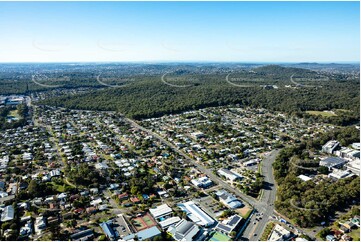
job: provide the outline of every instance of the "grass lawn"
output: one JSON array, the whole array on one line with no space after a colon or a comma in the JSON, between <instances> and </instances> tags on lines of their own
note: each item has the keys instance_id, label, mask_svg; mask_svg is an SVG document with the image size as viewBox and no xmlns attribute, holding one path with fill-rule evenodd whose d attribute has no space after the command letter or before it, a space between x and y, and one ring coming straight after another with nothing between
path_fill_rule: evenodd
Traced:
<instances>
[{"instance_id":1,"label":"grass lawn","mask_svg":"<svg viewBox=\"0 0 361 242\"><path fill-rule=\"evenodd\" d=\"M338 116L335 113L326 111L306 111L306 113L313 115L320 115L324 117L333 117Z\"/></svg>"},{"instance_id":2,"label":"grass lawn","mask_svg":"<svg viewBox=\"0 0 361 242\"><path fill-rule=\"evenodd\" d=\"M252 209L246 205L242 208L238 209L237 208L237 212L239 212L241 216L245 219L247 219L251 213L253 209Z\"/></svg>"},{"instance_id":3,"label":"grass lawn","mask_svg":"<svg viewBox=\"0 0 361 242\"><path fill-rule=\"evenodd\" d=\"M268 223L260 239L262 241L266 241L270 235L275 225L275 223L271 222L269 223Z\"/></svg>"},{"instance_id":4,"label":"grass lawn","mask_svg":"<svg viewBox=\"0 0 361 242\"><path fill-rule=\"evenodd\" d=\"M353 229L348 235L353 238L353 241L360 241L360 228L356 229Z\"/></svg>"},{"instance_id":5,"label":"grass lawn","mask_svg":"<svg viewBox=\"0 0 361 242\"><path fill-rule=\"evenodd\" d=\"M18 119L20 119L21 118L19 114L18 115L18 110L12 110L9 112L9 116L12 116Z\"/></svg>"}]
</instances>

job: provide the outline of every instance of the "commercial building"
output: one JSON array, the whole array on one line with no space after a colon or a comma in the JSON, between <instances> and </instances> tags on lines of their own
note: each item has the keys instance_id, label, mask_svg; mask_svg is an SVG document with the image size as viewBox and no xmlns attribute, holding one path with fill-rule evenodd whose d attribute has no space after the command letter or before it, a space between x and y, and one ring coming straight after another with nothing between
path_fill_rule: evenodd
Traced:
<instances>
[{"instance_id":1,"label":"commercial building","mask_svg":"<svg viewBox=\"0 0 361 242\"><path fill-rule=\"evenodd\" d=\"M354 174L359 176L360 174L360 160L353 160L355 161L350 161L346 166L348 170L349 170Z\"/></svg>"},{"instance_id":2,"label":"commercial building","mask_svg":"<svg viewBox=\"0 0 361 242\"><path fill-rule=\"evenodd\" d=\"M291 235L290 231L289 231L278 224L277 223L273 230L268 240L271 241L284 241L288 239Z\"/></svg>"},{"instance_id":3,"label":"commercial building","mask_svg":"<svg viewBox=\"0 0 361 242\"><path fill-rule=\"evenodd\" d=\"M216 194L220 200L220 202L224 204L226 206L233 209L239 208L243 206L243 204L241 201L231 194L224 190L219 190L221 191L216 192Z\"/></svg>"},{"instance_id":4,"label":"commercial building","mask_svg":"<svg viewBox=\"0 0 361 242\"><path fill-rule=\"evenodd\" d=\"M159 222L159 226L160 225L162 229L166 229L171 226L177 223L181 220L180 217L176 216L175 217L171 217L166 219Z\"/></svg>"},{"instance_id":5,"label":"commercial building","mask_svg":"<svg viewBox=\"0 0 361 242\"><path fill-rule=\"evenodd\" d=\"M180 241L192 241L196 240L197 235L200 231L199 227L195 224L184 219L183 219L180 221L175 225L169 227L167 231L175 240Z\"/></svg>"},{"instance_id":6,"label":"commercial building","mask_svg":"<svg viewBox=\"0 0 361 242\"><path fill-rule=\"evenodd\" d=\"M111 240L115 241L118 237L117 233L116 232L113 228L112 225L113 225L111 220L109 220L109 221L101 223L100 226L105 234L109 240Z\"/></svg>"},{"instance_id":7,"label":"commercial building","mask_svg":"<svg viewBox=\"0 0 361 242\"><path fill-rule=\"evenodd\" d=\"M343 159L338 157L329 157L325 159L320 161L319 165L321 166L325 166L326 167L330 170L333 168L341 168L346 162L347 161Z\"/></svg>"},{"instance_id":8,"label":"commercial building","mask_svg":"<svg viewBox=\"0 0 361 242\"><path fill-rule=\"evenodd\" d=\"M233 181L242 179L242 176L231 171L227 169L222 168L217 171L217 173L221 176L223 176L227 178L228 180Z\"/></svg>"},{"instance_id":9,"label":"commercial building","mask_svg":"<svg viewBox=\"0 0 361 242\"><path fill-rule=\"evenodd\" d=\"M351 171L347 170L345 170L333 169L332 173L328 174L329 179L330 178L333 178L338 179L345 178L351 175L351 176L353 175Z\"/></svg>"},{"instance_id":10,"label":"commercial building","mask_svg":"<svg viewBox=\"0 0 361 242\"><path fill-rule=\"evenodd\" d=\"M189 201L187 202L182 204L178 204L178 208L179 207L185 212L186 212L188 218L198 225L207 227L213 225L215 222L215 220L213 219L196 205L193 201Z\"/></svg>"},{"instance_id":11,"label":"commercial building","mask_svg":"<svg viewBox=\"0 0 361 242\"><path fill-rule=\"evenodd\" d=\"M140 230L137 234L137 237L139 241L148 240L150 240L156 236L161 235L161 231L155 226L152 227L141 231Z\"/></svg>"},{"instance_id":12,"label":"commercial building","mask_svg":"<svg viewBox=\"0 0 361 242\"><path fill-rule=\"evenodd\" d=\"M9 206L6 206L3 210L1 214L1 222L4 222L9 221L14 219L14 209L12 205L7 205Z\"/></svg>"},{"instance_id":13,"label":"commercial building","mask_svg":"<svg viewBox=\"0 0 361 242\"><path fill-rule=\"evenodd\" d=\"M338 141L334 140L331 140L326 143L326 144L322 146L322 151L329 154L333 154L336 150L340 148L340 143Z\"/></svg>"},{"instance_id":14,"label":"commercial building","mask_svg":"<svg viewBox=\"0 0 361 242\"><path fill-rule=\"evenodd\" d=\"M213 185L212 179L211 181L207 176L205 176L197 179L195 179L191 180L192 184L198 187L203 188L207 188Z\"/></svg>"},{"instance_id":15,"label":"commercial building","mask_svg":"<svg viewBox=\"0 0 361 242\"><path fill-rule=\"evenodd\" d=\"M234 231L236 232L240 229L241 225L242 217L241 217L238 215L234 215L222 221L223 222L218 223L215 229L218 231L219 231L228 235L230 235L230 233Z\"/></svg>"},{"instance_id":16,"label":"commercial building","mask_svg":"<svg viewBox=\"0 0 361 242\"><path fill-rule=\"evenodd\" d=\"M154 219L158 219L163 217L168 216L172 214L172 210L167 204L163 204L155 208L150 208L149 211L154 218Z\"/></svg>"},{"instance_id":17,"label":"commercial building","mask_svg":"<svg viewBox=\"0 0 361 242\"><path fill-rule=\"evenodd\" d=\"M94 233L92 229L85 229L87 230L83 230L75 233L71 235L70 236L71 240L74 241L88 241L93 239L94 237Z\"/></svg>"}]
</instances>

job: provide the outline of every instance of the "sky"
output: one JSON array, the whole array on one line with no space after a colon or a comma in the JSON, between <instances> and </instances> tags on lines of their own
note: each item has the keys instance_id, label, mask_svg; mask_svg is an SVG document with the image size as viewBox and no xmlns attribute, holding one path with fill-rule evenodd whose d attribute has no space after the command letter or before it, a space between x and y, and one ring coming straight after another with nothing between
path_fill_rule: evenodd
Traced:
<instances>
[{"instance_id":1,"label":"sky","mask_svg":"<svg viewBox=\"0 0 361 242\"><path fill-rule=\"evenodd\" d=\"M134 62L199 61L240 62L360 62L360 2L0 2L0 62Z\"/></svg>"}]
</instances>

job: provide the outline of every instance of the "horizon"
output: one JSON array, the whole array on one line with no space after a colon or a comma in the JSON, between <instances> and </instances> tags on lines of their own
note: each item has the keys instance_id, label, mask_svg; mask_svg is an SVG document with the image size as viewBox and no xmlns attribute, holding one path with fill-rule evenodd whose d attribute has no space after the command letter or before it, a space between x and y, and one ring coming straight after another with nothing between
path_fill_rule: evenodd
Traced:
<instances>
[{"instance_id":1,"label":"horizon","mask_svg":"<svg viewBox=\"0 0 361 242\"><path fill-rule=\"evenodd\" d=\"M0 41L0 63L137 63L141 62L164 63L187 63L191 62L218 63L298 63L302 62L333 63L360 63L360 46L359 2L87 2L0 2L0 25L3 35Z\"/></svg>"},{"instance_id":2,"label":"horizon","mask_svg":"<svg viewBox=\"0 0 361 242\"><path fill-rule=\"evenodd\" d=\"M0 64L268 64L273 65L282 64L322 64L340 64L345 65L343 64L355 65L360 64L360 61L334 61L324 62L320 61L316 62L310 61L288 62L276 62L278 61L270 62L264 62L242 61L178 61L173 61L75 61L43 62L0 62Z\"/></svg>"}]
</instances>

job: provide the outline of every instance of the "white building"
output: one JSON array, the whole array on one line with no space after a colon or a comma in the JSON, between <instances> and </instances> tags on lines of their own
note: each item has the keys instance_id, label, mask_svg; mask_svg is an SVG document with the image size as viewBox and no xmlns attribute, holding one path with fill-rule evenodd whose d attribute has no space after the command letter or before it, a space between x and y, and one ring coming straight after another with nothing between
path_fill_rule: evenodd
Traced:
<instances>
[{"instance_id":1,"label":"white building","mask_svg":"<svg viewBox=\"0 0 361 242\"><path fill-rule=\"evenodd\" d=\"M167 232L172 235L173 238L177 241L193 241L196 239L197 235L200 230L199 227L191 222L190 222L183 219L180 221L175 225L168 228Z\"/></svg>"},{"instance_id":2,"label":"white building","mask_svg":"<svg viewBox=\"0 0 361 242\"><path fill-rule=\"evenodd\" d=\"M328 177L331 178L339 179L347 177L353 174L352 173L352 172L348 170L345 170L333 169L332 173L328 174Z\"/></svg>"},{"instance_id":3,"label":"white building","mask_svg":"<svg viewBox=\"0 0 361 242\"><path fill-rule=\"evenodd\" d=\"M201 188L205 188L209 187L214 184L213 183L212 180L211 180L206 176L196 179L191 180L192 184L196 186Z\"/></svg>"},{"instance_id":4,"label":"white building","mask_svg":"<svg viewBox=\"0 0 361 242\"><path fill-rule=\"evenodd\" d=\"M300 175L297 177L306 182L307 181L311 180L313 179L305 175Z\"/></svg>"},{"instance_id":5,"label":"white building","mask_svg":"<svg viewBox=\"0 0 361 242\"><path fill-rule=\"evenodd\" d=\"M338 141L334 140L331 140L326 143L326 144L322 146L322 151L329 154L333 154L335 150L339 148L340 143Z\"/></svg>"},{"instance_id":6,"label":"white building","mask_svg":"<svg viewBox=\"0 0 361 242\"><path fill-rule=\"evenodd\" d=\"M157 219L163 217L168 216L172 214L172 210L167 204L163 204L159 206L158 206L155 208L150 208L149 211L154 218Z\"/></svg>"},{"instance_id":7,"label":"white building","mask_svg":"<svg viewBox=\"0 0 361 242\"><path fill-rule=\"evenodd\" d=\"M216 221L212 218L202 210L192 201L188 201L188 202L181 204L178 205L183 211L187 213L187 217L191 220L198 225L207 227L213 225L215 222Z\"/></svg>"},{"instance_id":8,"label":"white building","mask_svg":"<svg viewBox=\"0 0 361 242\"><path fill-rule=\"evenodd\" d=\"M283 241L287 240L290 236L291 235L290 231L289 231L278 224L277 223L273 230L268 240L271 241Z\"/></svg>"},{"instance_id":9,"label":"white building","mask_svg":"<svg viewBox=\"0 0 361 242\"><path fill-rule=\"evenodd\" d=\"M227 169L222 168L217 171L217 172L220 176L224 176L225 177L229 180L233 182L233 181L242 179L242 176L231 171Z\"/></svg>"},{"instance_id":10,"label":"white building","mask_svg":"<svg viewBox=\"0 0 361 242\"><path fill-rule=\"evenodd\" d=\"M14 219L14 209L12 205L8 205L10 206L6 206L3 210L1 214L1 222L4 222L9 221Z\"/></svg>"},{"instance_id":11,"label":"white building","mask_svg":"<svg viewBox=\"0 0 361 242\"><path fill-rule=\"evenodd\" d=\"M220 202L224 204L226 206L233 209L239 208L243 206L242 202L234 196L226 191L224 190L219 190L221 191L217 191L216 194L220 200Z\"/></svg>"},{"instance_id":12,"label":"white building","mask_svg":"<svg viewBox=\"0 0 361 242\"><path fill-rule=\"evenodd\" d=\"M159 222L159 226L160 225L162 229L166 229L171 226L177 223L181 220L180 217L176 216L174 217L170 217L164 220Z\"/></svg>"}]
</instances>

